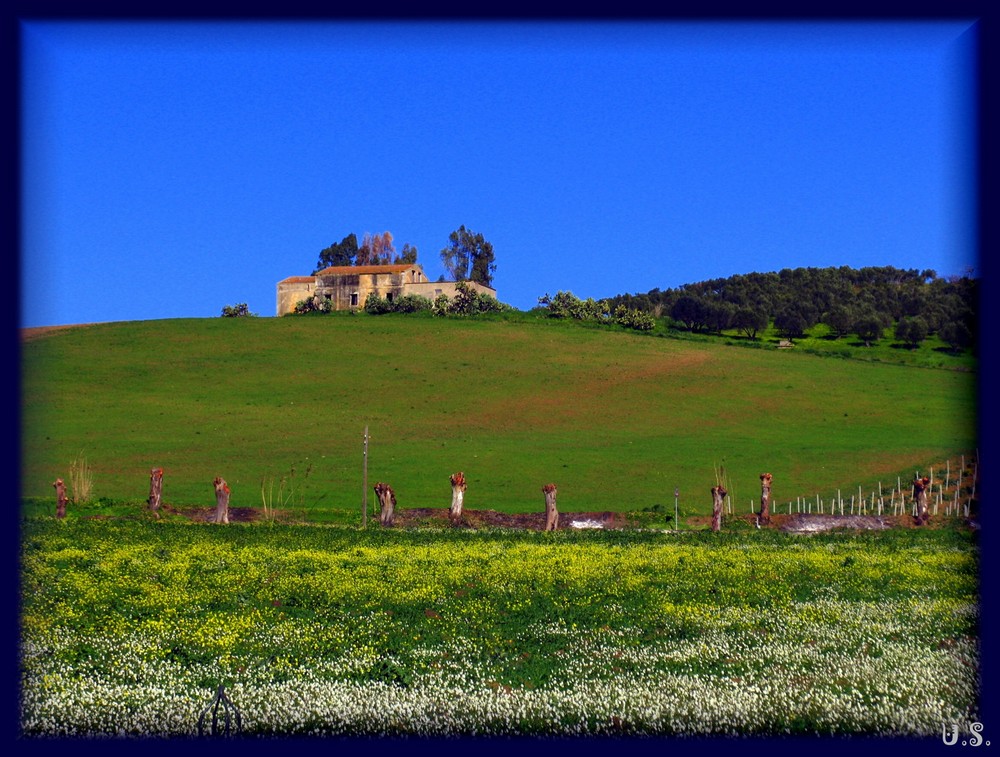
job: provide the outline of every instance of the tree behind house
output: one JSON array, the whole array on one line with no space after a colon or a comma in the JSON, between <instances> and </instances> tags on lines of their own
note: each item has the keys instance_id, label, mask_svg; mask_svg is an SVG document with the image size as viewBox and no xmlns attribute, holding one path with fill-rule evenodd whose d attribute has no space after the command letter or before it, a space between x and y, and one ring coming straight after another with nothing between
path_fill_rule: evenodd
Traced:
<instances>
[{"instance_id":1,"label":"tree behind house","mask_svg":"<svg viewBox=\"0 0 1000 757\"><path fill-rule=\"evenodd\" d=\"M316 268L313 272L314 275L323 269L334 266L348 266L353 265L359 249L356 234L350 233L340 243L332 244L320 252Z\"/></svg>"},{"instance_id":2,"label":"tree behind house","mask_svg":"<svg viewBox=\"0 0 1000 757\"><path fill-rule=\"evenodd\" d=\"M449 243L440 253L441 259L447 271L455 281L469 280L491 288L493 276L496 269L493 247L481 233L474 233L463 226L449 235Z\"/></svg>"}]
</instances>

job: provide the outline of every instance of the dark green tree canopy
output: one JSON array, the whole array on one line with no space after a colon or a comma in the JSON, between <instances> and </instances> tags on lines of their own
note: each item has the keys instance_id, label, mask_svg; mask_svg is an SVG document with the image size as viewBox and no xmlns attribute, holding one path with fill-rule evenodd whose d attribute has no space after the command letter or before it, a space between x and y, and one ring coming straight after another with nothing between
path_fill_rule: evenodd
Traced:
<instances>
[{"instance_id":1,"label":"dark green tree canopy","mask_svg":"<svg viewBox=\"0 0 1000 757\"><path fill-rule=\"evenodd\" d=\"M355 233L350 233L339 243L332 244L320 252L317 264L313 274L332 266L349 266L354 264L358 251L358 241Z\"/></svg>"},{"instance_id":2,"label":"dark green tree canopy","mask_svg":"<svg viewBox=\"0 0 1000 757\"><path fill-rule=\"evenodd\" d=\"M332 244L320 252L318 261L313 275L328 267L337 266L406 264L417 263L417 247L408 243L397 253L394 246L392 234L387 231L380 234L366 234L360 245L355 233L348 234L340 243Z\"/></svg>"},{"instance_id":3,"label":"dark green tree canopy","mask_svg":"<svg viewBox=\"0 0 1000 757\"><path fill-rule=\"evenodd\" d=\"M773 272L741 274L682 285L676 288L654 289L645 294L621 294L607 299L613 308L621 304L651 313L666 313L681 326L693 331L715 330L725 313L712 308L717 303L729 303L737 308L730 325L751 336L743 325L749 317L741 310L751 310L769 314L783 333L794 334L826 322L836 338L855 331L855 326L860 320L874 321L884 330L905 318L921 318L929 334L937 333L944 339L944 330L956 340L974 348L978 341L976 324L979 316L979 284L969 271L961 276L939 277L934 270L900 269L889 266L854 269L848 266L822 268L804 267Z\"/></svg>"},{"instance_id":4,"label":"dark green tree canopy","mask_svg":"<svg viewBox=\"0 0 1000 757\"><path fill-rule=\"evenodd\" d=\"M915 347L928 336L928 327L926 322L921 316L914 316L912 317L904 317L897 322L895 329L895 338L910 347Z\"/></svg>"},{"instance_id":5,"label":"dark green tree canopy","mask_svg":"<svg viewBox=\"0 0 1000 757\"><path fill-rule=\"evenodd\" d=\"M493 246L481 233L476 233L466 229L463 225L449 235L449 243L440 253L442 262L448 272L455 281L469 280L492 288L493 275L496 269Z\"/></svg>"},{"instance_id":6,"label":"dark green tree canopy","mask_svg":"<svg viewBox=\"0 0 1000 757\"><path fill-rule=\"evenodd\" d=\"M769 323L769 316L762 310L754 308L751 306L737 308L733 316L731 326L739 330L750 339L756 339L758 332L765 330Z\"/></svg>"}]
</instances>

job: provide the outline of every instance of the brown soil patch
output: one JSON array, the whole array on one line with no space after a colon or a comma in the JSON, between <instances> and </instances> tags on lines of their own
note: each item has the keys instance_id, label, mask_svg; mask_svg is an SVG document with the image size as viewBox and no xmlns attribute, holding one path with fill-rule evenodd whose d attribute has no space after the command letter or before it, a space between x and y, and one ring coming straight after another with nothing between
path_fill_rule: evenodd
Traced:
<instances>
[{"instance_id":1,"label":"brown soil patch","mask_svg":"<svg viewBox=\"0 0 1000 757\"><path fill-rule=\"evenodd\" d=\"M474 528L505 528L543 531L545 526L545 513L504 513L492 510L476 510L464 509L457 527ZM451 525L448 508L411 508L396 510L394 520L396 525L402 527L445 527ZM573 523L585 524L589 527L598 527L607 529L628 527L629 523L624 513L606 512L597 512L585 513L559 513L558 529L574 528Z\"/></svg>"},{"instance_id":2,"label":"brown soil patch","mask_svg":"<svg viewBox=\"0 0 1000 757\"><path fill-rule=\"evenodd\" d=\"M20 335L22 343L45 337L57 332L75 328L79 328L89 326L94 324L72 324L70 325L49 326L41 327L28 327L20 329Z\"/></svg>"},{"instance_id":3,"label":"brown soil patch","mask_svg":"<svg viewBox=\"0 0 1000 757\"><path fill-rule=\"evenodd\" d=\"M163 505L161 509L166 514L182 516L196 522L209 522L215 517L215 507L191 508L178 509L168 505ZM259 509L240 507L229 507L228 516L231 523L238 522L247 523L265 520L264 513ZM275 520L280 521L286 520L287 516L277 512Z\"/></svg>"},{"instance_id":4,"label":"brown soil patch","mask_svg":"<svg viewBox=\"0 0 1000 757\"><path fill-rule=\"evenodd\" d=\"M970 528L978 528L974 518L967 518L932 516L925 526L917 526L913 515L846 515L793 513L791 514L772 514L767 528L792 533L811 533L833 530L873 530L919 528L929 529L936 528L953 528L957 523ZM738 516L727 516L723 521L723 531L727 520L731 523L734 518L750 526L755 526L757 516L752 513ZM689 525L710 526L711 519L706 517L688 519Z\"/></svg>"},{"instance_id":5,"label":"brown soil patch","mask_svg":"<svg viewBox=\"0 0 1000 757\"><path fill-rule=\"evenodd\" d=\"M876 530L917 527L911 515L852 516L794 513L772 515L767 529L793 533L813 533L832 530ZM471 529L499 528L543 531L545 524L545 512L504 513L493 510L464 509L457 527ZM560 512L558 524L559 530L625 529L638 527L624 512ZM395 510L393 528L452 528L448 507L431 508L404 508ZM161 510L166 514L186 518L194 522L211 522L215 512L215 507L178 507L164 505ZM229 516L230 523L252 523L268 520L261 509L243 507L230 507ZM932 516L930 522L920 528L954 528L958 521L962 527L978 528L973 519L940 518ZM706 529L711 527L711 516L694 516L684 519L682 529ZM724 516L722 531L726 530L727 523L739 522L742 528L755 526L756 516L752 514ZM294 520L289 512L278 511L271 514L277 523L290 523ZM651 528L672 529L672 524L660 521ZM369 515L369 522L378 523L378 510ZM98 518L107 516L88 516Z\"/></svg>"}]
</instances>

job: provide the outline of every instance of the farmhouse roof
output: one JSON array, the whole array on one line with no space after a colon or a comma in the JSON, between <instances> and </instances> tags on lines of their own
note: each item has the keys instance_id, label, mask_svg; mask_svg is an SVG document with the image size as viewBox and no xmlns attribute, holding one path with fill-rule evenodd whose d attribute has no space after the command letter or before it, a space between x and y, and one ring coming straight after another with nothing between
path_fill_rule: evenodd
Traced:
<instances>
[{"instance_id":1,"label":"farmhouse roof","mask_svg":"<svg viewBox=\"0 0 1000 757\"><path fill-rule=\"evenodd\" d=\"M284 279L279 283L312 283L316 280L314 276L292 276Z\"/></svg>"},{"instance_id":2,"label":"farmhouse roof","mask_svg":"<svg viewBox=\"0 0 1000 757\"><path fill-rule=\"evenodd\" d=\"M415 268L422 270L419 264L376 265L348 266L332 266L317 272L316 276L341 275L373 274L384 273L401 273Z\"/></svg>"}]
</instances>

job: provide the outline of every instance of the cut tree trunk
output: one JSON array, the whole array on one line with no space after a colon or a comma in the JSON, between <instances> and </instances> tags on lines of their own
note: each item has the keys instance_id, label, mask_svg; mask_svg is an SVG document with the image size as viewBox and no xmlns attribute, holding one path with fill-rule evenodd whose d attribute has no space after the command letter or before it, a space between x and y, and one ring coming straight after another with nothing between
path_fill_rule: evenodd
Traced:
<instances>
[{"instance_id":1,"label":"cut tree trunk","mask_svg":"<svg viewBox=\"0 0 1000 757\"><path fill-rule=\"evenodd\" d=\"M759 525L768 525L770 521L770 509L771 496L772 474L768 473L760 474L762 490L760 504Z\"/></svg>"},{"instance_id":2,"label":"cut tree trunk","mask_svg":"<svg viewBox=\"0 0 1000 757\"><path fill-rule=\"evenodd\" d=\"M52 484L56 491L57 500L56 513L56 518L64 518L66 514L66 509L68 501L65 484L62 478L57 478L55 482Z\"/></svg>"},{"instance_id":3,"label":"cut tree trunk","mask_svg":"<svg viewBox=\"0 0 1000 757\"><path fill-rule=\"evenodd\" d=\"M542 491L545 499L545 511L546 521L544 531L556 530L558 527L558 513L556 501L557 495L557 488L555 484L550 483L542 487Z\"/></svg>"},{"instance_id":4,"label":"cut tree trunk","mask_svg":"<svg viewBox=\"0 0 1000 757\"><path fill-rule=\"evenodd\" d=\"M931 480L927 477L916 477L913 482L913 494L916 505L917 512L915 522L918 525L923 525L927 523L929 519L928 505L927 500L927 489Z\"/></svg>"},{"instance_id":5,"label":"cut tree trunk","mask_svg":"<svg viewBox=\"0 0 1000 757\"><path fill-rule=\"evenodd\" d=\"M150 479L150 492L148 500L149 509L159 518L159 511L162 499L162 490L163 468L158 467L151 470Z\"/></svg>"},{"instance_id":6,"label":"cut tree trunk","mask_svg":"<svg viewBox=\"0 0 1000 757\"><path fill-rule=\"evenodd\" d=\"M450 518L453 524L457 524L461 519L464 496L467 486L463 471L452 475L450 478L452 489L452 500L450 508Z\"/></svg>"},{"instance_id":7,"label":"cut tree trunk","mask_svg":"<svg viewBox=\"0 0 1000 757\"><path fill-rule=\"evenodd\" d=\"M712 532L720 532L723 509L724 499L728 492L723 486L719 485L711 488L713 500Z\"/></svg>"},{"instance_id":8,"label":"cut tree trunk","mask_svg":"<svg viewBox=\"0 0 1000 757\"><path fill-rule=\"evenodd\" d=\"M228 512L230 495L230 488L222 477L215 477L214 484L216 499L216 511L213 520L214 523L221 524L229 524Z\"/></svg>"},{"instance_id":9,"label":"cut tree trunk","mask_svg":"<svg viewBox=\"0 0 1000 757\"><path fill-rule=\"evenodd\" d=\"M377 482L374 487L374 492L380 503L381 508L380 519L381 526L388 527L393 525L394 511L396 500L394 493L390 485L382 482Z\"/></svg>"}]
</instances>

